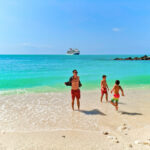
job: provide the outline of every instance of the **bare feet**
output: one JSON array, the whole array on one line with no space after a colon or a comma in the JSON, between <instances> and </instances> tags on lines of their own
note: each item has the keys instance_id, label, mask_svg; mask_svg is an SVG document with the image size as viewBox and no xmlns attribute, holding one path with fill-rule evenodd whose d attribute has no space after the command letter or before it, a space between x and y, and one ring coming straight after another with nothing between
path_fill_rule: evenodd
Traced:
<instances>
[{"instance_id":1,"label":"bare feet","mask_svg":"<svg viewBox=\"0 0 150 150\"><path fill-rule=\"evenodd\" d=\"M118 111L118 106L114 106L116 107L116 111Z\"/></svg>"},{"instance_id":2,"label":"bare feet","mask_svg":"<svg viewBox=\"0 0 150 150\"><path fill-rule=\"evenodd\" d=\"M118 105L113 103L111 100L110 102L116 109L117 112L118 110Z\"/></svg>"}]
</instances>

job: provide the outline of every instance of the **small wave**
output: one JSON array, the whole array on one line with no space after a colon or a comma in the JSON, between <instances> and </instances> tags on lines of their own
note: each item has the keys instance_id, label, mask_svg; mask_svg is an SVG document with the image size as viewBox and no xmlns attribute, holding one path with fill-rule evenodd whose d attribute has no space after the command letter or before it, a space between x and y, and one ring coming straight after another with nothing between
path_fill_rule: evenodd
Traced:
<instances>
[{"instance_id":1,"label":"small wave","mask_svg":"<svg viewBox=\"0 0 150 150\"><path fill-rule=\"evenodd\" d=\"M7 90L0 91L0 95L12 95L17 94L15 95L21 94L36 93L42 93L53 92L57 92L62 91L60 92L67 91L65 89L55 88L47 86L43 86L39 87L29 88L21 89Z\"/></svg>"}]
</instances>

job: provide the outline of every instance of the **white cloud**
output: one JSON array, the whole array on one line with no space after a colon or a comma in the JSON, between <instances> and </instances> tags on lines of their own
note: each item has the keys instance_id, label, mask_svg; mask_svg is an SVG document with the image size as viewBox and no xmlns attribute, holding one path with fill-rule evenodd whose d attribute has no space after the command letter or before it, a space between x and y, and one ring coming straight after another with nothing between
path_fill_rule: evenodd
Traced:
<instances>
[{"instance_id":1,"label":"white cloud","mask_svg":"<svg viewBox=\"0 0 150 150\"><path fill-rule=\"evenodd\" d=\"M22 43L19 44L19 45L24 47L37 48L43 49L44 48L48 49L52 48L52 46L48 44L37 44L26 42Z\"/></svg>"},{"instance_id":2,"label":"white cloud","mask_svg":"<svg viewBox=\"0 0 150 150\"><path fill-rule=\"evenodd\" d=\"M113 30L111 31L117 32L121 31L119 30L121 29L116 27L111 29Z\"/></svg>"}]
</instances>

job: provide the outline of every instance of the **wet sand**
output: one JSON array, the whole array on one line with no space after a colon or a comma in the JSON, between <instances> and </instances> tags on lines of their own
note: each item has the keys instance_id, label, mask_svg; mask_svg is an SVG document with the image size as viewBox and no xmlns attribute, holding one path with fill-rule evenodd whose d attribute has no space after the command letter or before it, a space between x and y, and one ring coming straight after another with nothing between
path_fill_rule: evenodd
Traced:
<instances>
[{"instance_id":1,"label":"wet sand","mask_svg":"<svg viewBox=\"0 0 150 150\"><path fill-rule=\"evenodd\" d=\"M150 149L150 93L148 89L125 89L125 97L120 98L119 110L118 113L110 103L106 103L104 98L103 103L100 103L100 93L98 90L92 91L82 91L81 100L81 110L77 112L77 108L75 104L75 111L71 111L71 99L70 92L46 93L31 93L11 95L0 95L0 150L61 150L85 150L124 150L132 149L139 150L146 150ZM112 97L109 93L109 99Z\"/></svg>"}]
</instances>

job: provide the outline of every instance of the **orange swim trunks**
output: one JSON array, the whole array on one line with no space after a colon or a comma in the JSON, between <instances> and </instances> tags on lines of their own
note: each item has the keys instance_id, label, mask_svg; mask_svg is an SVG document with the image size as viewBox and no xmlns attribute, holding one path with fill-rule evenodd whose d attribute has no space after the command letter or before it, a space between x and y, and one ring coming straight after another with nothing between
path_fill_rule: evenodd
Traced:
<instances>
[{"instance_id":1,"label":"orange swim trunks","mask_svg":"<svg viewBox=\"0 0 150 150\"><path fill-rule=\"evenodd\" d=\"M74 90L72 88L71 92L72 98L73 100L76 96L77 99L80 99L80 89Z\"/></svg>"}]
</instances>

